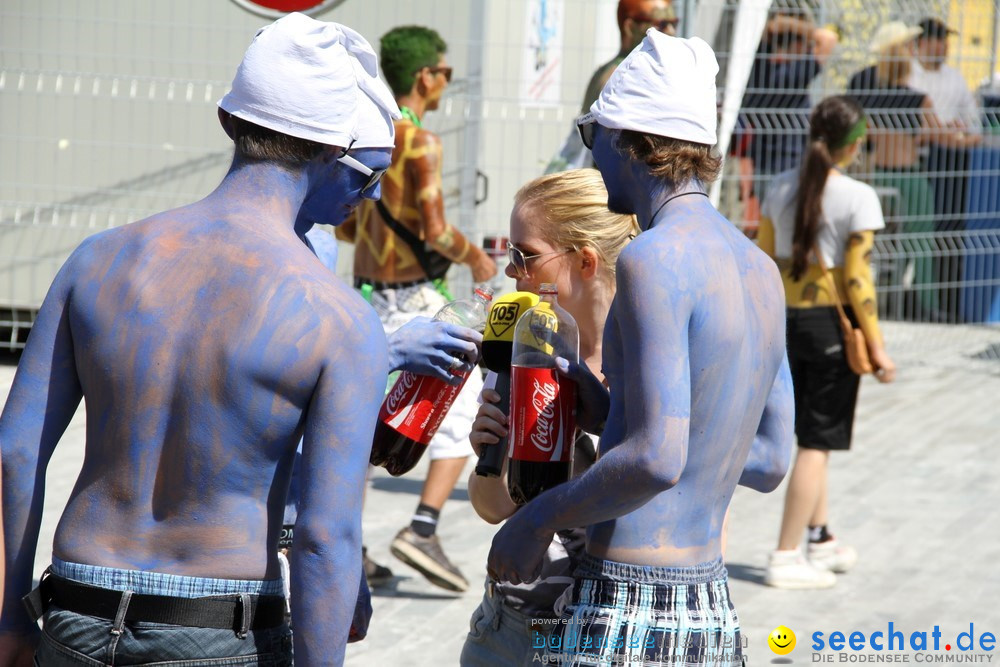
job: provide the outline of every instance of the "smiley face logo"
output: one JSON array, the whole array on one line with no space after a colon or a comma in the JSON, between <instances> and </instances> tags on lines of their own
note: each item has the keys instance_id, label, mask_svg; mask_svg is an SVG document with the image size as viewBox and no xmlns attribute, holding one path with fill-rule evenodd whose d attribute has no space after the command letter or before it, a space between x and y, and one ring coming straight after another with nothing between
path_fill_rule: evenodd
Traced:
<instances>
[{"instance_id":1,"label":"smiley face logo","mask_svg":"<svg viewBox=\"0 0 1000 667\"><path fill-rule=\"evenodd\" d=\"M782 655L787 655L795 648L796 642L796 637L794 632L789 628L783 625L775 628L768 637L768 645L775 654Z\"/></svg>"}]
</instances>

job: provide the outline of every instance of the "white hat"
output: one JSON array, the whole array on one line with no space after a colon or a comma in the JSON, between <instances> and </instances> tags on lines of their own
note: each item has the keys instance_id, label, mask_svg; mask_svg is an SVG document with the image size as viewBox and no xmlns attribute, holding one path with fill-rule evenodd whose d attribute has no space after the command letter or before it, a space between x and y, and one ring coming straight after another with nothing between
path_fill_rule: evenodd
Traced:
<instances>
[{"instance_id":1,"label":"white hat","mask_svg":"<svg viewBox=\"0 0 1000 667\"><path fill-rule=\"evenodd\" d=\"M895 21L881 25L875 34L869 48L871 53L875 53L896 45L908 42L912 40L923 32L922 28L918 27L911 27L900 21Z\"/></svg>"},{"instance_id":2,"label":"white hat","mask_svg":"<svg viewBox=\"0 0 1000 667\"><path fill-rule=\"evenodd\" d=\"M389 89L377 76L377 71L369 71L361 66L356 60L357 78L360 91L358 98L358 123L354 148L393 148L395 130L393 120L403 117Z\"/></svg>"},{"instance_id":3,"label":"white hat","mask_svg":"<svg viewBox=\"0 0 1000 667\"><path fill-rule=\"evenodd\" d=\"M374 114L373 106L388 117L399 117L399 111L387 87L377 77L377 56L369 43L356 31L336 23L319 21L300 13L291 13L260 30L247 50L234 78L231 89L218 103L221 108L235 116L281 133L329 145L345 146L362 139L359 118L363 105L367 114ZM365 125L367 146L393 146L392 130L372 127Z\"/></svg>"},{"instance_id":4,"label":"white hat","mask_svg":"<svg viewBox=\"0 0 1000 667\"><path fill-rule=\"evenodd\" d=\"M683 39L669 36L650 28L643 40L614 71L590 110L595 120L606 128L635 131L679 139L701 144L714 145L717 141L717 108L715 79L720 69L712 48L700 38Z\"/></svg>"}]
</instances>

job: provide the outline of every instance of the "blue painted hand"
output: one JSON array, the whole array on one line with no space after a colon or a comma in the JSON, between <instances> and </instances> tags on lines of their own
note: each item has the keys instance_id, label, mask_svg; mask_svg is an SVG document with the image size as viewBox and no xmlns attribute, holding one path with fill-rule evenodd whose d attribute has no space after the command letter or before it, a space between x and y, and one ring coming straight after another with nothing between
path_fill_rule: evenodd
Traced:
<instances>
[{"instance_id":1,"label":"blue painted hand","mask_svg":"<svg viewBox=\"0 0 1000 667\"><path fill-rule=\"evenodd\" d=\"M406 370L421 375L429 375L456 385L463 379L452 371L465 373L471 371L479 355L479 346L482 341L482 335L474 330L446 322L432 320L426 317L416 317L388 336L390 361L392 369Z\"/></svg>"},{"instance_id":2,"label":"blue painted hand","mask_svg":"<svg viewBox=\"0 0 1000 667\"><path fill-rule=\"evenodd\" d=\"M348 643L351 643L363 640L367 635L369 625L373 610L371 604L371 598L369 589L364 571L362 571L356 605L351 625L348 639Z\"/></svg>"},{"instance_id":3,"label":"blue painted hand","mask_svg":"<svg viewBox=\"0 0 1000 667\"><path fill-rule=\"evenodd\" d=\"M610 396L609 392L600 379L595 376L585 364L571 362L561 357L556 360L557 369L559 373L576 382L577 388L577 409L576 422L578 427L590 433L601 434L610 408Z\"/></svg>"},{"instance_id":4,"label":"blue painted hand","mask_svg":"<svg viewBox=\"0 0 1000 667\"><path fill-rule=\"evenodd\" d=\"M526 583L536 580L541 572L542 560L552 540L554 531L546 530L539 530L531 519L531 506L543 501L547 494L543 494L510 517L494 537L487 563L487 570L490 577L497 581L508 581L514 584Z\"/></svg>"}]
</instances>

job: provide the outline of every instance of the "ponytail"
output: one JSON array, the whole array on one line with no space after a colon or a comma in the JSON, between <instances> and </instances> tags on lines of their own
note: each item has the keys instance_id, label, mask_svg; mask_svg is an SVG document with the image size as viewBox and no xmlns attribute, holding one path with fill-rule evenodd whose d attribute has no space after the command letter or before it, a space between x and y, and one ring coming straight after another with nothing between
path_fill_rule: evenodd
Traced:
<instances>
[{"instance_id":1,"label":"ponytail","mask_svg":"<svg viewBox=\"0 0 1000 667\"><path fill-rule=\"evenodd\" d=\"M826 141L822 138L811 140L800 170L799 184L795 204L795 223L792 246L791 278L796 281L800 280L806 271L808 256L817 238L819 222L822 216L822 197L830 169L834 166Z\"/></svg>"},{"instance_id":2,"label":"ponytail","mask_svg":"<svg viewBox=\"0 0 1000 667\"><path fill-rule=\"evenodd\" d=\"M830 171L834 166L831 151L837 151L853 143L864 136L866 125L862 109L857 101L847 96L834 96L825 99L818 104L810 116L809 144L800 168L799 182L795 202L794 230L792 244L791 278L796 281L801 280L808 266L808 257L817 240L822 211L822 198Z\"/></svg>"}]
</instances>

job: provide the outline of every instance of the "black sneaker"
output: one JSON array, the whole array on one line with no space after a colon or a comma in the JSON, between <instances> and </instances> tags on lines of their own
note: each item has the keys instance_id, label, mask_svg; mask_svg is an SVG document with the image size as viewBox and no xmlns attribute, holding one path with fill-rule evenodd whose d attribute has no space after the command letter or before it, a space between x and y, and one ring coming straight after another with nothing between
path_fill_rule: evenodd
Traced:
<instances>
[{"instance_id":1,"label":"black sneaker","mask_svg":"<svg viewBox=\"0 0 1000 667\"><path fill-rule=\"evenodd\" d=\"M363 559L363 565L366 578L370 587L377 587L384 586L393 580L393 573L388 567L381 565L370 559L367 555L367 548L363 547L362 551Z\"/></svg>"},{"instance_id":2,"label":"black sneaker","mask_svg":"<svg viewBox=\"0 0 1000 667\"><path fill-rule=\"evenodd\" d=\"M443 552L436 534L426 538L415 533L409 525L400 531L390 545L390 550L393 555L419 571L432 583L449 591L462 592L468 590L469 584L460 571L450 561Z\"/></svg>"}]
</instances>

